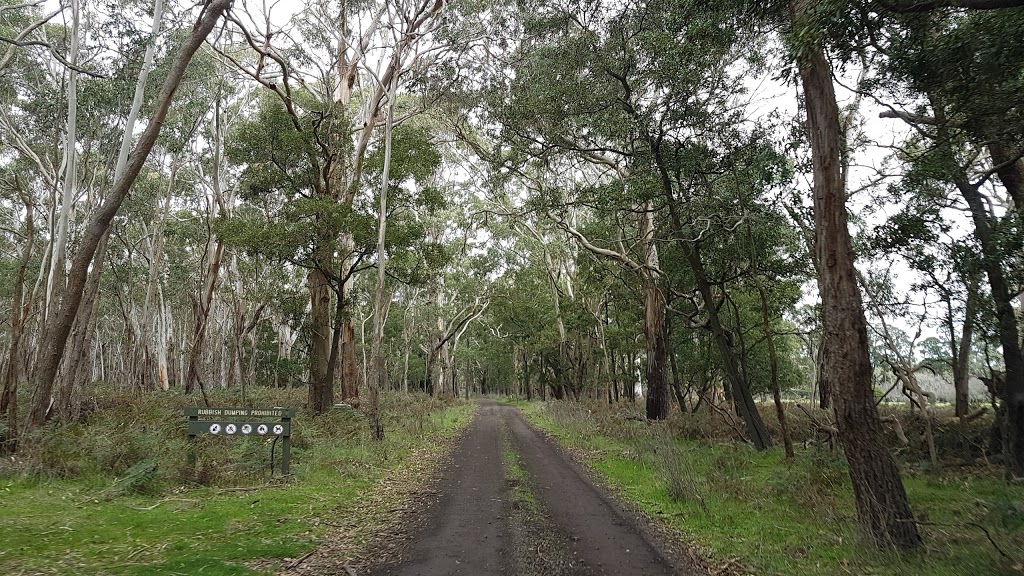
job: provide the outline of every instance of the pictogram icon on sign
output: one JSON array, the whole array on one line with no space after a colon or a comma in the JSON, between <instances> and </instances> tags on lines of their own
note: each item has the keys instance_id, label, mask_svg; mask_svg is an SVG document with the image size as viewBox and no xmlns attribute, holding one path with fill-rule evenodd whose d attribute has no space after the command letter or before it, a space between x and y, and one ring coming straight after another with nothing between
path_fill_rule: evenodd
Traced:
<instances>
[{"instance_id":1,"label":"pictogram icon on sign","mask_svg":"<svg viewBox=\"0 0 1024 576\"><path fill-rule=\"evenodd\" d=\"M283 433L284 429L283 425L279 424L275 425L274 426L273 431L275 435L279 435Z\"/></svg>"},{"instance_id":2,"label":"pictogram icon on sign","mask_svg":"<svg viewBox=\"0 0 1024 576\"><path fill-rule=\"evenodd\" d=\"M209 432L212 434L217 434L220 432L221 428L220 424L216 423L212 423L209 428Z\"/></svg>"},{"instance_id":3,"label":"pictogram icon on sign","mask_svg":"<svg viewBox=\"0 0 1024 576\"><path fill-rule=\"evenodd\" d=\"M267 425L264 424L260 424L257 429L257 433L260 435L264 435L267 433L268 429Z\"/></svg>"},{"instance_id":4,"label":"pictogram icon on sign","mask_svg":"<svg viewBox=\"0 0 1024 576\"><path fill-rule=\"evenodd\" d=\"M237 430L237 426L234 424L227 424L225 427L225 432L230 435L235 434Z\"/></svg>"},{"instance_id":5,"label":"pictogram icon on sign","mask_svg":"<svg viewBox=\"0 0 1024 576\"><path fill-rule=\"evenodd\" d=\"M241 428L241 432L246 435L250 434L252 431L252 426L249 424L243 424Z\"/></svg>"}]
</instances>

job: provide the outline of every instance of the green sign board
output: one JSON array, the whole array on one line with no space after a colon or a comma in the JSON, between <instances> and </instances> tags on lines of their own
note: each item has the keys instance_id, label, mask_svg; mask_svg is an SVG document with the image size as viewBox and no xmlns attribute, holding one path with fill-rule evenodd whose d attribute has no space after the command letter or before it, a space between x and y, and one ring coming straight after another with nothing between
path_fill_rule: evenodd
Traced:
<instances>
[{"instance_id":1,"label":"green sign board","mask_svg":"<svg viewBox=\"0 0 1024 576\"><path fill-rule=\"evenodd\" d=\"M271 437L282 441L280 469L283 474L289 473L291 420L295 410L280 407L255 409L243 408L206 408L190 407L185 409L185 414L188 418L188 436L193 445L189 455L189 460L193 465L196 459L194 441L200 435L211 435L231 437Z\"/></svg>"},{"instance_id":2,"label":"green sign board","mask_svg":"<svg viewBox=\"0 0 1024 576\"><path fill-rule=\"evenodd\" d=\"M203 434L208 434L230 436L272 436L289 437L291 425L290 421L268 422L257 422L249 421L241 422L233 420L189 420L189 436L195 436Z\"/></svg>"}]
</instances>

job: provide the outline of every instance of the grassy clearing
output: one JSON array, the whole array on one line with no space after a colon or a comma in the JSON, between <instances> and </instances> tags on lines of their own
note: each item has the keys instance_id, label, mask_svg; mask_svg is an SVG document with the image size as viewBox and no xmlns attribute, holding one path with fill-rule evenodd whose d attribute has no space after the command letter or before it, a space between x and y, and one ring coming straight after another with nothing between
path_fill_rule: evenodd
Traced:
<instances>
[{"instance_id":1,"label":"grassy clearing","mask_svg":"<svg viewBox=\"0 0 1024 576\"><path fill-rule=\"evenodd\" d=\"M136 398L129 402L113 394L97 397L97 406L81 424L45 429L32 439L23 459L5 463L0 475L0 574L234 575L264 574L287 558L297 558L314 548L337 517L352 523L351 514L388 474L400 466L414 450L443 449L443 439L451 437L469 421L474 408L471 404L446 404L423 397L386 397L387 435L383 443L369 439L364 415L354 411L340 411L313 419L301 414L294 422L292 476L271 480L269 476L269 442L259 439L204 438L199 447L199 462L193 475L185 466L185 419L180 413L185 400L168 395ZM270 392L251 401L251 405L300 405L300 392ZM229 398L217 398L214 405L233 405ZM130 483L124 478L143 473Z\"/></svg>"},{"instance_id":2,"label":"grassy clearing","mask_svg":"<svg viewBox=\"0 0 1024 576\"><path fill-rule=\"evenodd\" d=\"M627 420L600 404L584 406L559 403L532 403L525 410L529 419L584 455L585 459L628 499L651 515L662 519L700 547L713 562L753 574L803 575L865 574L876 575L995 575L1024 573L1024 490L1001 481L998 469L960 468L928 473L919 467L905 466L904 481L915 512L933 525L922 526L928 550L919 554L869 551L858 545L852 494L842 454L824 446L799 449L795 461L786 463L780 449L762 453L727 440L715 440L712 432L699 436L704 439L682 439L679 430L695 423L650 424ZM984 526L1012 561L1001 556L979 528L966 525L970 521Z\"/></svg>"}]
</instances>

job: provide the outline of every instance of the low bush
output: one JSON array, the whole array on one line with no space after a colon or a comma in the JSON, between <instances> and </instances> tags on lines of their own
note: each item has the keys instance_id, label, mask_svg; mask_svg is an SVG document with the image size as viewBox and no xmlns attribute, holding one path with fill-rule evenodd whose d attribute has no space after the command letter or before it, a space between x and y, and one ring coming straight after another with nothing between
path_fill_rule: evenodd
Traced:
<instances>
[{"instance_id":1,"label":"low bush","mask_svg":"<svg viewBox=\"0 0 1024 576\"><path fill-rule=\"evenodd\" d=\"M1024 499L1018 487L1004 483L1000 470L986 465L983 459L965 459L954 450L956 435L984 436L990 423L974 421L962 426L944 409L934 416L936 439L944 465L938 469L917 465L928 458L919 414L909 414L903 406L882 405L883 414L898 416L912 445L904 447L890 430L886 435L903 466L905 487L926 539L927 553L907 557L860 546L848 470L841 449L823 433L818 432L802 409L787 405L796 446L796 458L787 460L779 447L761 453L738 440L735 426L719 413L672 414L667 422L647 422L638 418L637 405L546 403L532 403L524 408L531 420L573 447L623 495L651 515L662 518L704 550L729 573L824 575L841 574L912 575L990 575L1019 573L1024 549ZM779 435L772 406L761 406L766 423L777 440ZM805 407L818 422L829 421L830 413Z\"/></svg>"}]
</instances>

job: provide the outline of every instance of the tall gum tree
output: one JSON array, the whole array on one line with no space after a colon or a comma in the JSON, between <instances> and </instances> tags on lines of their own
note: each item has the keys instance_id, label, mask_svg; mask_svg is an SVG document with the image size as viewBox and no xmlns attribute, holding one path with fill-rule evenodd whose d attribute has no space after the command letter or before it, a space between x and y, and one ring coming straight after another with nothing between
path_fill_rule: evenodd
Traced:
<instances>
[{"instance_id":1,"label":"tall gum tree","mask_svg":"<svg viewBox=\"0 0 1024 576\"><path fill-rule=\"evenodd\" d=\"M716 148L725 142L707 135L729 131L728 122L739 121L728 87L737 86L727 74L728 66L740 59L739 40L729 24L729 11L653 0L639 5L590 5L572 2L557 6L538 6L525 21L519 50L511 60L517 75L507 82L510 98L496 98L492 112L502 124L502 142L513 144L515 160L529 157L551 178L562 178L564 189L585 192L581 204L612 207L637 215L636 231L625 236L638 238L636 254L628 254L613 243L593 241L589 243L643 277L645 313L644 332L648 348L648 379L656 393L649 396L651 417L663 417L667 409L668 354L664 354L664 296L655 297L655 292L667 289L647 261L658 261L658 243L670 238L688 247L686 261L698 282L698 296L711 319L704 325L712 331L726 366L739 366L729 329L717 316L720 299L707 272L697 234L688 232L722 220L699 212L699 204L690 201L710 191L700 183L714 178L694 166L730 152ZM749 438L760 449L772 444L749 389L749 383L738 370L726 370L730 386L741 400L737 405L747 425ZM656 21L645 16L655 12L664 16ZM543 202L550 196L540 195L537 202Z\"/></svg>"},{"instance_id":2,"label":"tall gum tree","mask_svg":"<svg viewBox=\"0 0 1024 576\"><path fill-rule=\"evenodd\" d=\"M839 110L832 81L832 69L814 29L814 12L818 6L817 0L792 0L790 7L797 59L807 117L806 127L811 146L813 169L813 197L816 253L819 264L821 295L824 319L822 376L832 391L839 439L847 459L861 535L878 546L905 549L919 548L922 544L897 466L882 438L882 428L873 393L866 321L854 265L854 255L847 219L846 196L841 173L841 146Z\"/></svg>"},{"instance_id":3,"label":"tall gum tree","mask_svg":"<svg viewBox=\"0 0 1024 576\"><path fill-rule=\"evenodd\" d=\"M913 128L913 137L908 144L911 171L926 181L939 182L959 195L974 226L973 235L981 249L978 267L984 271L994 304L998 337L1005 367L1005 384L992 390L1000 400L995 433L1001 444L1007 475L1024 477L1024 359L1021 354L1018 294L1020 290L1010 246L1019 241L1019 223L1024 210L1024 192L1021 187L1024 170L1024 140L1021 136L1024 123L1019 104L1022 82L1024 11L1020 2L926 2L917 4L889 3L878 26L892 50L878 82L894 96L903 97L908 93L919 101L918 107L888 106L882 117L901 119ZM993 209L992 201L1004 194L1010 210Z\"/></svg>"},{"instance_id":4,"label":"tall gum tree","mask_svg":"<svg viewBox=\"0 0 1024 576\"><path fill-rule=\"evenodd\" d=\"M195 24L175 57L155 102L154 111L126 163L124 171L103 197L103 202L91 215L86 225L67 274L67 283L59 301L46 320L40 345L41 352L35 368L32 404L28 422L30 427L41 425L47 417L51 394L73 325L78 315L93 259L102 241L107 235L110 225L143 167L158 137L178 87L193 56L230 6L232 0L211 0L203 5Z\"/></svg>"},{"instance_id":5,"label":"tall gum tree","mask_svg":"<svg viewBox=\"0 0 1024 576\"><path fill-rule=\"evenodd\" d=\"M358 197L362 194L366 156L376 131L384 122L388 92L397 92L415 71L429 66L430 59L417 48L431 37L446 3L409 1L361 6L344 2L310 2L295 21L306 41L301 51L281 44L293 36L272 27L269 13L264 15L264 22L232 20L243 31L245 43L255 52L255 61L243 62L224 52L241 70L275 95L290 119L293 131L305 135L301 150L314 173L305 175L308 196L320 206L314 215L312 251L305 263L310 300L310 370L309 405L315 413L323 412L333 404L335 375L341 372L341 398L355 403L358 396L354 330L350 312L352 283L367 254L348 225L337 223L336 216L352 211ZM307 66L320 71L320 75L306 72Z\"/></svg>"}]
</instances>

